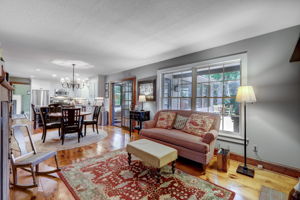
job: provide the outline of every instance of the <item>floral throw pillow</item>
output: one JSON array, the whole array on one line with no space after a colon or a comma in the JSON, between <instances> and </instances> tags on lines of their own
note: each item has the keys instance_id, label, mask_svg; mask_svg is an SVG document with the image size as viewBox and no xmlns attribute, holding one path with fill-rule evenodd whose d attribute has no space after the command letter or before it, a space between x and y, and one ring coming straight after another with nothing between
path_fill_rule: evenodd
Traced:
<instances>
[{"instance_id":1,"label":"floral throw pillow","mask_svg":"<svg viewBox=\"0 0 300 200\"><path fill-rule=\"evenodd\" d=\"M160 112L158 118L156 125L157 128L171 129L173 125L174 119L175 121L176 113L174 112Z\"/></svg>"},{"instance_id":2,"label":"floral throw pillow","mask_svg":"<svg viewBox=\"0 0 300 200\"><path fill-rule=\"evenodd\" d=\"M187 117L177 114L176 117L173 127L176 129L180 130L184 128L188 119L190 118L188 117Z\"/></svg>"},{"instance_id":3,"label":"floral throw pillow","mask_svg":"<svg viewBox=\"0 0 300 200\"><path fill-rule=\"evenodd\" d=\"M200 114L192 114L189 118L183 130L184 131L191 134L201 136L206 132L209 131L214 121L214 120L212 117Z\"/></svg>"}]
</instances>

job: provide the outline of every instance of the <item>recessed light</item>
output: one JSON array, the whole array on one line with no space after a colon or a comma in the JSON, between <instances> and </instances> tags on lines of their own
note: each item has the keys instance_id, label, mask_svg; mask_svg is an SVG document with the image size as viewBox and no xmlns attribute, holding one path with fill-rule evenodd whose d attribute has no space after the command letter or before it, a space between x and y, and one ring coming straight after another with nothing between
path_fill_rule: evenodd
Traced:
<instances>
[{"instance_id":1,"label":"recessed light","mask_svg":"<svg viewBox=\"0 0 300 200\"><path fill-rule=\"evenodd\" d=\"M58 76L56 74L52 74L52 78L53 76L54 78Z\"/></svg>"},{"instance_id":2,"label":"recessed light","mask_svg":"<svg viewBox=\"0 0 300 200\"><path fill-rule=\"evenodd\" d=\"M36 68L36 71L42 71L38 68Z\"/></svg>"}]
</instances>

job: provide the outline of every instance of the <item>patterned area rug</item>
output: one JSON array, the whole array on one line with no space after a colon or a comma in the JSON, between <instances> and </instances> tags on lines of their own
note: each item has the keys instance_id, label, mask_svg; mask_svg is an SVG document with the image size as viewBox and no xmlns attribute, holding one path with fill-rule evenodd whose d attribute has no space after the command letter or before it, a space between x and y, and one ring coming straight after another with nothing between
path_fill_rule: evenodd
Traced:
<instances>
[{"instance_id":1,"label":"patterned area rug","mask_svg":"<svg viewBox=\"0 0 300 200\"><path fill-rule=\"evenodd\" d=\"M136 200L141 199L146 200L197 200L201 199L210 200L232 200L235 194L233 192L204 180L187 174L177 169L173 175L170 166L165 166L161 171L160 181L158 181L156 170L146 166L139 160L133 156L131 166L128 165L127 157L127 153L122 150L106 153L104 156L92 158L87 160L64 167L59 175L77 200L123 200Z\"/></svg>"},{"instance_id":2,"label":"patterned area rug","mask_svg":"<svg viewBox=\"0 0 300 200\"><path fill-rule=\"evenodd\" d=\"M47 134L45 143L43 143L41 139L42 135L42 133L32 135L32 138L38 151L57 151L71 149L96 143L102 140L106 137L107 137L107 133L103 130L99 129L99 134L97 134L96 129L94 133L92 128L87 128L87 133L85 137L80 138L80 143L78 143L78 135L76 134L66 134L65 139L64 145L61 144L61 141L57 130L52 131L48 131ZM28 143L29 145L29 140L27 137Z\"/></svg>"}]
</instances>

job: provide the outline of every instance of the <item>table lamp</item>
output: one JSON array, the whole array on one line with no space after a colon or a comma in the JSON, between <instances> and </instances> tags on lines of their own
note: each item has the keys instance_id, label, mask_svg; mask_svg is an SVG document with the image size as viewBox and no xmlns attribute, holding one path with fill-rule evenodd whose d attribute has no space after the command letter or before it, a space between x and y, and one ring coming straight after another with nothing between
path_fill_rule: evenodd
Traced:
<instances>
[{"instance_id":1,"label":"table lamp","mask_svg":"<svg viewBox=\"0 0 300 200\"><path fill-rule=\"evenodd\" d=\"M252 103L256 102L256 99L254 91L252 86L240 86L238 89L237 95L236 98L236 102L238 102L243 103L244 107L244 166L240 165L237 169L236 172L250 177L254 177L254 170L247 167L247 146L246 127L246 104L248 103Z\"/></svg>"},{"instance_id":2,"label":"table lamp","mask_svg":"<svg viewBox=\"0 0 300 200\"><path fill-rule=\"evenodd\" d=\"M142 103L142 107L141 111L145 111L143 109L143 104L145 101L146 103L146 96L144 95L140 95L139 98L139 102L141 102Z\"/></svg>"}]
</instances>

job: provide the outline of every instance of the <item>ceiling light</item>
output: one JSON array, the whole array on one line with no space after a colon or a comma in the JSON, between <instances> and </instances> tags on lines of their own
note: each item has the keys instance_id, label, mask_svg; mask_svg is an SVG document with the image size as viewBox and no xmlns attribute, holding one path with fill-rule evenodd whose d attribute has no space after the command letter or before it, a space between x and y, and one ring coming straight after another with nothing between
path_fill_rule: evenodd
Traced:
<instances>
[{"instance_id":1,"label":"ceiling light","mask_svg":"<svg viewBox=\"0 0 300 200\"><path fill-rule=\"evenodd\" d=\"M40 68L36 68L36 72L37 70L38 72L42 70L38 69Z\"/></svg>"},{"instance_id":2,"label":"ceiling light","mask_svg":"<svg viewBox=\"0 0 300 200\"><path fill-rule=\"evenodd\" d=\"M73 67L73 65L75 65L77 69L84 69L93 68L94 66L86 62L78 60L68 60L56 59L52 61L52 63L60 66L69 67Z\"/></svg>"},{"instance_id":3,"label":"ceiling light","mask_svg":"<svg viewBox=\"0 0 300 200\"><path fill-rule=\"evenodd\" d=\"M52 74L52 78L53 76L54 78L58 76L56 74Z\"/></svg>"},{"instance_id":4,"label":"ceiling light","mask_svg":"<svg viewBox=\"0 0 300 200\"><path fill-rule=\"evenodd\" d=\"M81 89L86 86L88 86L88 82L86 80L82 80L78 77L79 78L75 79L75 65L77 68L76 64L72 64L72 80L69 79L69 77L61 78L60 81L63 88L72 88L73 92L76 89ZM60 63L59 61L58 63Z\"/></svg>"}]
</instances>

